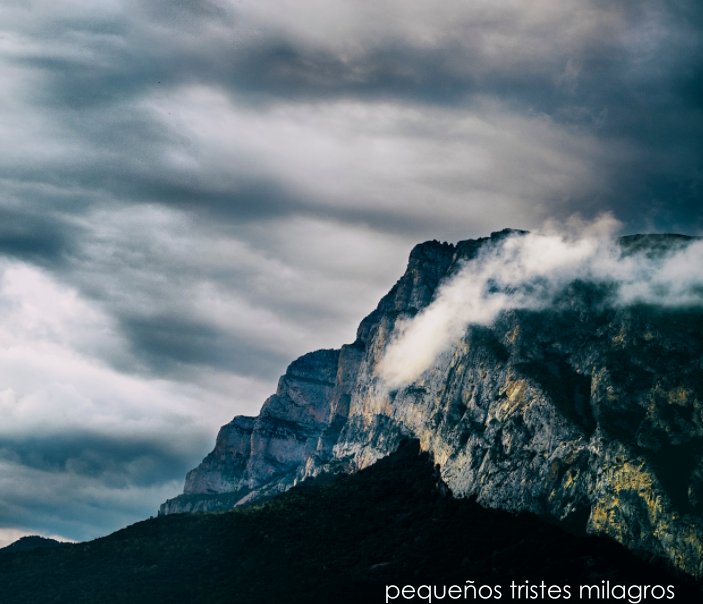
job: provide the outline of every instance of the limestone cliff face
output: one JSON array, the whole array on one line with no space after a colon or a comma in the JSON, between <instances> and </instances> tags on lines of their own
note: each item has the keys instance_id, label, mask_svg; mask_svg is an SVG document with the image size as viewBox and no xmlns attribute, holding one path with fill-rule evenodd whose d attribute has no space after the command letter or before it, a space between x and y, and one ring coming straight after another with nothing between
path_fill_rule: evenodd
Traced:
<instances>
[{"instance_id":1,"label":"limestone cliff face","mask_svg":"<svg viewBox=\"0 0 703 604\"><path fill-rule=\"evenodd\" d=\"M411 385L391 392L381 385L375 372L398 319L411 317L431 302L441 281L507 233L453 245L430 242L417 246L411 253L407 271L359 327L356 341L340 350L314 352L293 362L257 418L237 417L220 431L214 451L187 477L184 494L163 504L161 513L224 509L291 486L302 478L325 471L356 471L393 451L405 436L417 437L439 465L443 479L457 497L474 496L486 506L511 510L528 510L554 519L574 530L608 535L635 551L666 558L688 573L703 577L703 308L667 309L645 305L614 307L604 303L606 291L575 281L547 311L513 310L502 313L490 327L470 327L460 342ZM624 238L622 246L658 250L687 243L682 237L640 237Z\"/></svg>"},{"instance_id":2,"label":"limestone cliff face","mask_svg":"<svg viewBox=\"0 0 703 604\"><path fill-rule=\"evenodd\" d=\"M214 449L198 467L187 474L183 495L168 501L161 506L161 513L208 511L226 509L255 498L285 490L293 484L301 468L314 453L320 436L330 423L330 400L335 387L340 350L321 350L307 354L293 362L279 382L277 392L265 402L257 418L240 416L220 429Z\"/></svg>"}]
</instances>

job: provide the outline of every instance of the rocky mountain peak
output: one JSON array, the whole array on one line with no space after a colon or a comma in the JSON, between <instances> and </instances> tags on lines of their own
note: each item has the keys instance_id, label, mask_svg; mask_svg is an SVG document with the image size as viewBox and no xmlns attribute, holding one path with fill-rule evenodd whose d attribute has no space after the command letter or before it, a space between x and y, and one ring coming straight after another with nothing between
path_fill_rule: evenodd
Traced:
<instances>
[{"instance_id":1,"label":"rocky mountain peak","mask_svg":"<svg viewBox=\"0 0 703 604\"><path fill-rule=\"evenodd\" d=\"M703 576L703 308L695 303L679 306L650 302L610 303L611 287L575 278L547 305L507 308L487 324L473 324L414 381L396 388L385 388L377 371L399 322L413 318L432 303L443 284L487 248L525 231L503 230L486 237L452 244L430 241L413 247L405 273L359 326L356 341L337 350L323 350L305 355L291 364L257 418L238 417L221 429L213 452L187 476L184 494L164 503L159 513L222 510L289 488L306 477L325 472L354 472L393 452L405 437L416 438L439 466L442 478L457 497L474 497L485 507L538 513L577 532L603 534L644 555L660 557L692 575ZM621 253L653 258L687 249L693 239L676 235L637 235L619 239Z\"/></svg>"}]
</instances>

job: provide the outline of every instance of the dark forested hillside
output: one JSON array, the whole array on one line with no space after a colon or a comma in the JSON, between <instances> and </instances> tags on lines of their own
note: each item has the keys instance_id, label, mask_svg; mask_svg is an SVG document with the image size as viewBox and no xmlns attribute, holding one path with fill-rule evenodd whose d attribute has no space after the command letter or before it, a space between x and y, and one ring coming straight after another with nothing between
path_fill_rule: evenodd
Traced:
<instances>
[{"instance_id":1,"label":"dark forested hillside","mask_svg":"<svg viewBox=\"0 0 703 604\"><path fill-rule=\"evenodd\" d=\"M612 585L673 585L678 602L694 602L701 595L700 586L662 566L640 560L615 543L605 539L572 535L531 515L515 515L483 508L472 501L450 498L427 454L420 453L416 440L403 445L397 453L354 475L324 476L306 482L266 502L220 514L174 514L144 521L92 542L61 545L53 548L0 554L0 602L213 602L248 603L385 602L385 585L464 585L468 581L502 587L503 600L508 602L510 580L577 586L609 580Z\"/></svg>"}]
</instances>

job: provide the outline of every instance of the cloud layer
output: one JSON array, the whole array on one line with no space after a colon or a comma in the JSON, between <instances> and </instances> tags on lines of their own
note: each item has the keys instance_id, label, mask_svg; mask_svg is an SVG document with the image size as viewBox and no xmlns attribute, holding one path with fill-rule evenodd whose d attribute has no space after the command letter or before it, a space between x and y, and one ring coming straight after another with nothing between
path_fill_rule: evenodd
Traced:
<instances>
[{"instance_id":1,"label":"cloud layer","mask_svg":"<svg viewBox=\"0 0 703 604\"><path fill-rule=\"evenodd\" d=\"M484 248L477 258L470 261L439 289L433 302L416 316L399 323L378 367L378 374L388 388L396 389L413 383L432 367L437 358L462 338L470 325L488 325L503 311L514 309L538 310L549 307L566 286L575 281L606 285L611 292L608 303L617 306L640 303L672 307L703 306L703 240L694 240L672 248L666 254L652 254L645 250L631 250L620 245L611 234L619 224L609 215L589 224L576 223L578 234L569 234L568 230L552 225L547 231L512 235L496 244Z\"/></svg>"},{"instance_id":2,"label":"cloud layer","mask_svg":"<svg viewBox=\"0 0 703 604\"><path fill-rule=\"evenodd\" d=\"M1 404L8 420L0 432L0 455L6 487L0 497L0 530L36 530L78 538L103 533L144 514L185 467L197 463L220 424L236 413L255 413L289 361L308 350L352 341L357 323L402 271L408 251L417 241L466 239L508 226L533 229L548 219L613 212L628 232L671 231L701 234L701 96L703 8L695 1L619 3L596 0L511 2L303 0L196 0L8 1L0 5L0 139L0 269ZM36 510L24 493L40 478L74 499L44 497ZM102 493L96 514L85 514L83 486ZM115 444L128 435L123 426L135 427L132 455ZM82 472L88 458L100 460L104 471ZM26 453L33 447L44 464L33 463ZM61 435L70 435L86 447L72 447ZM142 476L133 467L162 468ZM63 446L44 451L53 438ZM71 528L66 518L85 518Z\"/></svg>"}]
</instances>

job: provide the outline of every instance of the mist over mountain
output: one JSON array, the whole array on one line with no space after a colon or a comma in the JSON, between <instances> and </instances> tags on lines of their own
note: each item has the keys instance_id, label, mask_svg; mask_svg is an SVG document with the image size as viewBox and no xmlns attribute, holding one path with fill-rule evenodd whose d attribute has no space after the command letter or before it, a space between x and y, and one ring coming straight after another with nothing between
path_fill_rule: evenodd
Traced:
<instances>
[{"instance_id":1,"label":"mist over mountain","mask_svg":"<svg viewBox=\"0 0 703 604\"><path fill-rule=\"evenodd\" d=\"M516 512L531 511L574 532L608 536L641 556L659 558L693 576L703 576L703 267L703 241L680 235L642 235L614 238L612 221L606 217L591 225L571 224L567 231L548 230L538 233L506 230L452 245L431 240L412 249L406 271L373 312L361 321L355 342L336 350L319 350L294 360L257 417L239 416L220 430L214 450L186 478L184 494L162 504L160 513L227 510L286 490L304 479L329 472L355 473L394 452L405 438L415 438L438 465L441 477L457 498L473 497L482 506Z\"/></svg>"}]
</instances>

